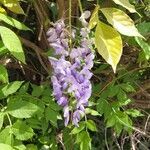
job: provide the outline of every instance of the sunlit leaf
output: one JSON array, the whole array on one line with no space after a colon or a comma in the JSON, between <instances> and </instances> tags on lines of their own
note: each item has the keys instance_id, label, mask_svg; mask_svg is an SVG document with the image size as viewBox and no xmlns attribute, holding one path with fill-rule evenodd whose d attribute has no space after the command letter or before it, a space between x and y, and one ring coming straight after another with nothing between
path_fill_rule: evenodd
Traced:
<instances>
[{"instance_id":1,"label":"sunlit leaf","mask_svg":"<svg viewBox=\"0 0 150 150\"><path fill-rule=\"evenodd\" d=\"M92 14L89 22L89 27L90 29L94 28L97 24L99 20L98 13L100 7L98 6L100 5L97 5Z\"/></svg>"},{"instance_id":2,"label":"sunlit leaf","mask_svg":"<svg viewBox=\"0 0 150 150\"><path fill-rule=\"evenodd\" d=\"M12 82L8 84L0 86L0 90L1 88L0 93L0 99L6 98L8 96L14 93L19 89L23 82L21 81L16 81Z\"/></svg>"},{"instance_id":3,"label":"sunlit leaf","mask_svg":"<svg viewBox=\"0 0 150 150\"><path fill-rule=\"evenodd\" d=\"M130 4L129 0L113 0L116 4L120 5L125 8L128 9L131 13L135 13L136 11L134 6Z\"/></svg>"},{"instance_id":4,"label":"sunlit leaf","mask_svg":"<svg viewBox=\"0 0 150 150\"><path fill-rule=\"evenodd\" d=\"M13 56L24 63L25 63L25 58L24 51L23 51L21 43L19 39L15 33L11 30L3 26L0 26L0 34L3 42L5 46L10 52Z\"/></svg>"},{"instance_id":5,"label":"sunlit leaf","mask_svg":"<svg viewBox=\"0 0 150 150\"><path fill-rule=\"evenodd\" d=\"M7 112L12 116L18 118L29 118L31 117L38 112L40 108L39 107L39 106L33 103L28 101L22 100L22 98L18 97L12 97L8 103L8 105Z\"/></svg>"},{"instance_id":6,"label":"sunlit leaf","mask_svg":"<svg viewBox=\"0 0 150 150\"><path fill-rule=\"evenodd\" d=\"M2 143L10 145L12 144L13 136L11 130L12 128L10 126L6 126L0 133L0 143ZM0 146L0 148L1 148L1 147Z\"/></svg>"},{"instance_id":7,"label":"sunlit leaf","mask_svg":"<svg viewBox=\"0 0 150 150\"><path fill-rule=\"evenodd\" d=\"M22 23L13 18L1 13L0 14L0 21L3 21L8 24L20 30L31 30L29 28Z\"/></svg>"},{"instance_id":8,"label":"sunlit leaf","mask_svg":"<svg viewBox=\"0 0 150 150\"><path fill-rule=\"evenodd\" d=\"M122 34L124 35L131 36L135 36L142 37L142 38L144 37L140 34L135 26L133 21L127 14L120 10L115 8L103 8L101 9L100 9L107 19L108 22Z\"/></svg>"},{"instance_id":9,"label":"sunlit leaf","mask_svg":"<svg viewBox=\"0 0 150 150\"><path fill-rule=\"evenodd\" d=\"M0 144L0 148L3 150L13 150L13 148L9 145L1 143Z\"/></svg>"},{"instance_id":10,"label":"sunlit leaf","mask_svg":"<svg viewBox=\"0 0 150 150\"><path fill-rule=\"evenodd\" d=\"M19 120L17 122L13 124L12 129L13 134L15 135L16 139L21 140L27 140L31 138L34 134L33 129L28 125L24 122Z\"/></svg>"},{"instance_id":11,"label":"sunlit leaf","mask_svg":"<svg viewBox=\"0 0 150 150\"><path fill-rule=\"evenodd\" d=\"M18 0L0 0L1 3L11 11L17 14L24 14L24 12L20 5Z\"/></svg>"},{"instance_id":12,"label":"sunlit leaf","mask_svg":"<svg viewBox=\"0 0 150 150\"><path fill-rule=\"evenodd\" d=\"M4 8L0 7L0 13L7 14Z\"/></svg>"},{"instance_id":13,"label":"sunlit leaf","mask_svg":"<svg viewBox=\"0 0 150 150\"><path fill-rule=\"evenodd\" d=\"M95 35L95 42L97 49L99 53L106 61L108 63L111 65L115 73L116 70L116 67L119 61L122 54L122 40L120 35L116 30L109 26L101 22L99 22L96 28Z\"/></svg>"}]
</instances>

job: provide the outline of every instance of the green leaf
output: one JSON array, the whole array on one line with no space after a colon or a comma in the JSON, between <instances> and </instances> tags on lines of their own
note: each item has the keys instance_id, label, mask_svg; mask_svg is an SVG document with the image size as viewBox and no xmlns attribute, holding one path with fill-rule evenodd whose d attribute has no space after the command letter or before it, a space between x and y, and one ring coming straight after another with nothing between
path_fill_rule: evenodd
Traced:
<instances>
[{"instance_id":1,"label":"green leaf","mask_svg":"<svg viewBox=\"0 0 150 150\"><path fill-rule=\"evenodd\" d=\"M129 109L124 112L126 113L128 113L126 114L133 116L131 117L136 117L143 116L143 114L141 114L141 112L135 109Z\"/></svg>"},{"instance_id":2,"label":"green leaf","mask_svg":"<svg viewBox=\"0 0 150 150\"><path fill-rule=\"evenodd\" d=\"M90 108L86 108L85 111L86 114L91 114L93 116L100 116L100 114L96 111Z\"/></svg>"},{"instance_id":3,"label":"green leaf","mask_svg":"<svg viewBox=\"0 0 150 150\"><path fill-rule=\"evenodd\" d=\"M12 82L6 85L0 86L0 90L1 88L0 93L0 99L6 98L8 96L14 93L19 89L23 82L24 81L16 81Z\"/></svg>"},{"instance_id":4,"label":"green leaf","mask_svg":"<svg viewBox=\"0 0 150 150\"><path fill-rule=\"evenodd\" d=\"M76 142L79 143L80 143L80 150L90 150L91 148L91 139L88 132L87 131L83 131L81 132L77 135L77 139Z\"/></svg>"},{"instance_id":5,"label":"green leaf","mask_svg":"<svg viewBox=\"0 0 150 150\"><path fill-rule=\"evenodd\" d=\"M119 85L125 92L135 92L135 89L128 83L123 83Z\"/></svg>"},{"instance_id":6,"label":"green leaf","mask_svg":"<svg viewBox=\"0 0 150 150\"><path fill-rule=\"evenodd\" d=\"M48 119L52 124L53 126L57 127L57 116L60 114L58 112L54 110L49 107L47 107L45 111L45 116L48 122Z\"/></svg>"},{"instance_id":7,"label":"green leaf","mask_svg":"<svg viewBox=\"0 0 150 150\"><path fill-rule=\"evenodd\" d=\"M27 140L33 137L34 134L33 129L24 122L19 120L17 120L17 122L13 124L12 129L13 134L16 136L16 139L21 140Z\"/></svg>"},{"instance_id":8,"label":"green leaf","mask_svg":"<svg viewBox=\"0 0 150 150\"><path fill-rule=\"evenodd\" d=\"M13 140L12 130L10 126L6 126L5 129L3 129L0 133L0 143L2 143L6 144L11 145Z\"/></svg>"},{"instance_id":9,"label":"green leaf","mask_svg":"<svg viewBox=\"0 0 150 150\"><path fill-rule=\"evenodd\" d=\"M115 73L116 71L116 67L121 57L122 53L122 40L120 35L116 30L109 26L101 22L99 22L96 28L95 35L95 42L97 49L99 53L106 61L108 63L111 65L114 71Z\"/></svg>"},{"instance_id":10,"label":"green leaf","mask_svg":"<svg viewBox=\"0 0 150 150\"><path fill-rule=\"evenodd\" d=\"M113 97L117 95L119 91L119 89L120 89L118 85L115 85L113 84L109 86L108 89L109 93L108 91L108 97Z\"/></svg>"},{"instance_id":11,"label":"green leaf","mask_svg":"<svg viewBox=\"0 0 150 150\"><path fill-rule=\"evenodd\" d=\"M149 32L150 34L150 22L141 22L143 23L139 23L137 26L138 29L140 33L144 36L146 36Z\"/></svg>"},{"instance_id":12,"label":"green leaf","mask_svg":"<svg viewBox=\"0 0 150 150\"><path fill-rule=\"evenodd\" d=\"M130 4L129 0L113 0L116 4L120 5L125 8L128 9L131 13L135 13L136 11L134 6Z\"/></svg>"},{"instance_id":13,"label":"green leaf","mask_svg":"<svg viewBox=\"0 0 150 150\"><path fill-rule=\"evenodd\" d=\"M8 83L9 82L7 70L4 66L0 64L0 82L4 83Z\"/></svg>"},{"instance_id":14,"label":"green leaf","mask_svg":"<svg viewBox=\"0 0 150 150\"><path fill-rule=\"evenodd\" d=\"M124 35L131 36L137 36L143 38L144 38L138 31L134 24L133 20L126 14L122 11L118 9L114 8L102 8L101 10L102 12L105 16L108 22L122 34Z\"/></svg>"},{"instance_id":15,"label":"green leaf","mask_svg":"<svg viewBox=\"0 0 150 150\"><path fill-rule=\"evenodd\" d=\"M103 114L108 117L112 110L111 111L111 107L107 100L101 98L98 100L97 111L102 115Z\"/></svg>"},{"instance_id":16,"label":"green leaf","mask_svg":"<svg viewBox=\"0 0 150 150\"><path fill-rule=\"evenodd\" d=\"M41 85L42 86L32 85L34 84L31 85L33 89L32 94L32 96L39 97L41 96L43 91L44 91L44 87Z\"/></svg>"},{"instance_id":17,"label":"green leaf","mask_svg":"<svg viewBox=\"0 0 150 150\"><path fill-rule=\"evenodd\" d=\"M0 56L5 55L8 51L4 45L2 41L0 41Z\"/></svg>"},{"instance_id":18,"label":"green leaf","mask_svg":"<svg viewBox=\"0 0 150 150\"><path fill-rule=\"evenodd\" d=\"M117 123L114 125L114 129L117 135L118 137L123 129L123 125L119 123Z\"/></svg>"},{"instance_id":19,"label":"green leaf","mask_svg":"<svg viewBox=\"0 0 150 150\"><path fill-rule=\"evenodd\" d=\"M2 112L0 112L0 131L3 125L4 118L5 114Z\"/></svg>"},{"instance_id":20,"label":"green leaf","mask_svg":"<svg viewBox=\"0 0 150 150\"><path fill-rule=\"evenodd\" d=\"M144 53L146 61L147 60L149 60L150 58L150 45L143 40L143 39L136 37L135 36L135 40L142 49Z\"/></svg>"},{"instance_id":21,"label":"green leaf","mask_svg":"<svg viewBox=\"0 0 150 150\"><path fill-rule=\"evenodd\" d=\"M6 144L0 143L0 146L1 150L14 150L11 146Z\"/></svg>"},{"instance_id":22,"label":"green leaf","mask_svg":"<svg viewBox=\"0 0 150 150\"><path fill-rule=\"evenodd\" d=\"M17 140L15 140L13 144L13 147L18 150L26 150L25 144L24 146L23 143L21 141Z\"/></svg>"},{"instance_id":23,"label":"green leaf","mask_svg":"<svg viewBox=\"0 0 150 150\"><path fill-rule=\"evenodd\" d=\"M92 131L97 131L97 128L95 122L94 122L91 120L87 120L86 123L87 128Z\"/></svg>"},{"instance_id":24,"label":"green leaf","mask_svg":"<svg viewBox=\"0 0 150 150\"><path fill-rule=\"evenodd\" d=\"M26 146L26 150L38 150L37 146L33 144L27 144Z\"/></svg>"},{"instance_id":25,"label":"green leaf","mask_svg":"<svg viewBox=\"0 0 150 150\"><path fill-rule=\"evenodd\" d=\"M1 3L11 11L17 14L24 14L24 12L19 3L18 0L0 0Z\"/></svg>"},{"instance_id":26,"label":"green leaf","mask_svg":"<svg viewBox=\"0 0 150 150\"><path fill-rule=\"evenodd\" d=\"M40 108L39 107L39 106L35 104L31 101L26 101L24 100L20 97L14 97L10 98L8 103L7 112L14 117L19 118L29 118L33 116L34 114L38 112Z\"/></svg>"},{"instance_id":27,"label":"green leaf","mask_svg":"<svg viewBox=\"0 0 150 150\"><path fill-rule=\"evenodd\" d=\"M74 128L71 132L71 134L77 134L82 131L85 127L85 123L84 122L80 122L79 125L79 127L74 127Z\"/></svg>"},{"instance_id":28,"label":"green leaf","mask_svg":"<svg viewBox=\"0 0 150 150\"><path fill-rule=\"evenodd\" d=\"M97 5L94 10L91 16L89 23L89 28L92 29L96 26L99 21L98 13L99 9L99 5Z\"/></svg>"},{"instance_id":29,"label":"green leaf","mask_svg":"<svg viewBox=\"0 0 150 150\"><path fill-rule=\"evenodd\" d=\"M128 115L123 112L119 111L116 113L116 118L120 124L121 123L126 129L126 130L130 130L128 131L132 130L133 126L132 128L132 123Z\"/></svg>"},{"instance_id":30,"label":"green leaf","mask_svg":"<svg viewBox=\"0 0 150 150\"><path fill-rule=\"evenodd\" d=\"M20 30L32 30L30 29L22 23L13 18L1 13L0 14L0 21L3 21L8 24Z\"/></svg>"},{"instance_id":31,"label":"green leaf","mask_svg":"<svg viewBox=\"0 0 150 150\"><path fill-rule=\"evenodd\" d=\"M125 92L121 89L119 89L119 91L117 95L117 99L120 101L123 100L127 100L128 98Z\"/></svg>"},{"instance_id":32,"label":"green leaf","mask_svg":"<svg viewBox=\"0 0 150 150\"><path fill-rule=\"evenodd\" d=\"M114 113L112 113L108 116L106 124L107 129L109 127L113 127L117 122L116 117Z\"/></svg>"},{"instance_id":33,"label":"green leaf","mask_svg":"<svg viewBox=\"0 0 150 150\"><path fill-rule=\"evenodd\" d=\"M3 26L0 26L0 34L3 42L5 46L15 58L23 62L24 64L25 62L25 58L24 51L23 51L21 43L19 39L15 33L11 30Z\"/></svg>"}]
</instances>

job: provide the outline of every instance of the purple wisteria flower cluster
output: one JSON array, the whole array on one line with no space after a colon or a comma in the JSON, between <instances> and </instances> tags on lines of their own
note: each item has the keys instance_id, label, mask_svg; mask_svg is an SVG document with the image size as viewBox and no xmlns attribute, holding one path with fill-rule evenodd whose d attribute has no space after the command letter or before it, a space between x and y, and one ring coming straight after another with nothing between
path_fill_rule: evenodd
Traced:
<instances>
[{"instance_id":1,"label":"purple wisteria flower cluster","mask_svg":"<svg viewBox=\"0 0 150 150\"><path fill-rule=\"evenodd\" d=\"M47 33L48 39L48 41L50 45L55 51L54 57L50 57L49 59L53 68L53 75L51 78L52 83L53 87L53 94L58 104L62 106L63 107L65 122L65 126L67 126L70 120L74 125L78 126L78 122L80 121L82 115L83 117L85 113L85 107L88 106L88 99L90 98L91 94L92 88L90 80L92 76L92 74L90 71L93 66L93 62L94 56L93 52L91 51L92 45L91 39L90 41L88 37L90 31L89 30L85 21L82 17L84 23L84 28L81 28L78 40L78 45L74 44L73 43L70 47L69 39L75 40L77 37L76 33L78 32L74 30L72 30L72 34L69 34L69 33L66 28L63 20L60 20L55 23L53 27L49 29Z\"/></svg>"}]
</instances>

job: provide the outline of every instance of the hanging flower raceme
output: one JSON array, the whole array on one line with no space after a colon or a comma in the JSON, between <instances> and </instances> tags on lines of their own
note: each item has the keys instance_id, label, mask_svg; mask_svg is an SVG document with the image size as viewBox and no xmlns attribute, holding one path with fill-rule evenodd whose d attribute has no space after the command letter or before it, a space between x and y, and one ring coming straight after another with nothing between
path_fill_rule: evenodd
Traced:
<instances>
[{"instance_id":1,"label":"hanging flower raceme","mask_svg":"<svg viewBox=\"0 0 150 150\"><path fill-rule=\"evenodd\" d=\"M59 21L55 23L53 27L49 29L47 33L49 45L53 48L55 52L54 56L57 56L55 57L50 57L49 59L53 68L53 75L51 78L52 83L53 87L53 94L58 104L62 106L64 111L65 125L66 126L67 126L70 120L71 120L74 125L78 126L78 123L83 115L85 114L85 107L88 106L88 101L91 95L92 89L91 83L90 80L92 76L92 74L90 71L93 66L93 62L94 56L93 52L91 50L92 46L92 42L88 38L89 30L86 26L80 30L79 40L79 44L71 48L69 46L69 41L70 35L72 35L72 40L75 40L76 36L75 34L76 32L74 29L72 34L71 34L66 30L65 25L63 20L59 20ZM84 22L85 24L85 19Z\"/></svg>"}]
</instances>

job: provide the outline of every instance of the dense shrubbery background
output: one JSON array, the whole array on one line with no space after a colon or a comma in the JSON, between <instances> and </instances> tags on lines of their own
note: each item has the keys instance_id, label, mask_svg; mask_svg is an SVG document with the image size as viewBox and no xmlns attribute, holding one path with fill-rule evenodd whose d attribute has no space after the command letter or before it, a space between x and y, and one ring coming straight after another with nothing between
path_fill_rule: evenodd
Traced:
<instances>
[{"instance_id":1,"label":"dense shrubbery background","mask_svg":"<svg viewBox=\"0 0 150 150\"><path fill-rule=\"evenodd\" d=\"M114 150L118 149L123 150L133 149L146 150L150 149L150 116L149 112L150 108L150 66L149 62L150 58L150 48L149 44L150 38L150 4L149 0L111 0L71 0L25 0L21 1L17 0L0 0L0 33L1 37L0 46L0 137L0 150L46 150L50 149L55 150L59 149L68 150L99 150L108 149ZM89 101L89 105L85 110L86 115L81 120L78 128L71 124L66 127L64 125L63 110L56 102L53 96L51 78L53 70L48 59L48 57L53 55L53 50L49 45L46 34L47 30L59 19L63 18L67 27L68 32L71 27L78 29L82 28L79 18L85 10L91 11L92 16L88 19L90 32L89 39L96 41L93 50L95 53L92 82L92 95Z\"/></svg>"}]
</instances>

